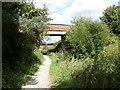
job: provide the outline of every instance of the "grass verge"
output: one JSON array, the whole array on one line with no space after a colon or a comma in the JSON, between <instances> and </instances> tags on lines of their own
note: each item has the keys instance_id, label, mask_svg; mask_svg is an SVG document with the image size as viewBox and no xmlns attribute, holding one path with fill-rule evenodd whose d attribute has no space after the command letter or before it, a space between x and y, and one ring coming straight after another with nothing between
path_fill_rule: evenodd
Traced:
<instances>
[{"instance_id":1,"label":"grass verge","mask_svg":"<svg viewBox=\"0 0 120 90\"><path fill-rule=\"evenodd\" d=\"M3 71L2 85L4 85L1 87L6 88L21 88L21 86L25 84L28 80L37 70L40 65L44 60L43 56L40 50L36 49L35 49L32 54L28 55L27 54L23 57L27 57L22 59L24 59L26 59L26 63L25 60L23 60L25 62L22 62L22 61L17 63L15 66L15 69L14 70L7 64ZM28 61L29 59L29 63Z\"/></svg>"},{"instance_id":2,"label":"grass verge","mask_svg":"<svg viewBox=\"0 0 120 90\"><path fill-rule=\"evenodd\" d=\"M50 72L52 81L52 88L87 88L113 88L120 87L120 78L119 80L120 74L120 63L118 59L119 59L118 54L119 53L118 48L118 43L113 43L106 47L105 48L102 53L101 52L100 58L97 62L97 66L95 69L94 64L95 60L91 58L87 58L82 60L83 59L75 59L74 57L65 55L65 53L56 53L49 56L51 58L52 62L51 68Z\"/></svg>"},{"instance_id":3,"label":"grass verge","mask_svg":"<svg viewBox=\"0 0 120 90\"><path fill-rule=\"evenodd\" d=\"M71 81L71 79L70 70L68 66L69 64L69 62L64 61L66 62L59 62L57 57L54 53L52 56L49 56L52 61L52 64L50 68L50 72L52 83L52 88L69 88L74 87L73 81Z\"/></svg>"}]
</instances>

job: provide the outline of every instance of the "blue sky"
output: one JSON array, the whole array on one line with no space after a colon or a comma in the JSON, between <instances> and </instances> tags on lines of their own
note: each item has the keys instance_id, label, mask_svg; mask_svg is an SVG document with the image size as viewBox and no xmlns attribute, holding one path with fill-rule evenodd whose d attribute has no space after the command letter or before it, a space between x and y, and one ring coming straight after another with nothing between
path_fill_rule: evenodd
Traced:
<instances>
[{"instance_id":1,"label":"blue sky","mask_svg":"<svg viewBox=\"0 0 120 90\"><path fill-rule=\"evenodd\" d=\"M109 6L115 4L113 5L118 5L118 1L120 0L34 0L35 4L36 7L38 8L42 8L44 3L45 5L46 3L46 5L49 10L49 17L50 17L54 20L49 23L54 24L71 24L71 20L75 17L80 16L90 17L94 19L95 20L99 20L99 17L103 15L102 14L103 10L107 8ZM52 42L56 40L57 38L56 36L54 40L53 37L51 40Z\"/></svg>"}]
</instances>

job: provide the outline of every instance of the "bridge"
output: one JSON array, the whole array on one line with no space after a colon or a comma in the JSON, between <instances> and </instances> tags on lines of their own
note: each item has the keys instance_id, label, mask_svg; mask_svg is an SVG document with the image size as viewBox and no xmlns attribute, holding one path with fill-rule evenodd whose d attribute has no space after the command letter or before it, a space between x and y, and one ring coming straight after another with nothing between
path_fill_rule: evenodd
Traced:
<instances>
[{"instance_id":1,"label":"bridge","mask_svg":"<svg viewBox=\"0 0 120 90\"><path fill-rule=\"evenodd\" d=\"M70 25L60 24L50 24L49 27L48 31L47 29L47 34L51 36L64 36L66 32L66 31L70 29Z\"/></svg>"},{"instance_id":2,"label":"bridge","mask_svg":"<svg viewBox=\"0 0 120 90\"><path fill-rule=\"evenodd\" d=\"M65 37L64 39L64 37L66 33L66 31L70 29L70 25L60 24L51 24L50 23L49 28L47 31L47 35L52 36L61 36L61 42L63 45L64 42Z\"/></svg>"},{"instance_id":3,"label":"bridge","mask_svg":"<svg viewBox=\"0 0 120 90\"><path fill-rule=\"evenodd\" d=\"M49 29L48 29L46 34L44 35L49 36L56 36L61 37L61 41L63 44L64 40L64 37L66 33L66 31L70 29L70 25L62 24L50 24L49 27ZM56 38L56 40L57 40L57 39Z\"/></svg>"}]
</instances>

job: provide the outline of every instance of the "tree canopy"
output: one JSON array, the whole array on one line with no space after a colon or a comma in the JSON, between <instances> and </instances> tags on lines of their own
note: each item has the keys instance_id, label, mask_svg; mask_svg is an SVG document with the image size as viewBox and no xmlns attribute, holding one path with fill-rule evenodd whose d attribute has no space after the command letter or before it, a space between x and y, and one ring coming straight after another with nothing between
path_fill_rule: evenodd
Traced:
<instances>
[{"instance_id":1,"label":"tree canopy","mask_svg":"<svg viewBox=\"0 0 120 90\"><path fill-rule=\"evenodd\" d=\"M119 17L118 16L120 15L119 8L120 10L120 6L117 6L113 5L108 7L104 10L103 15L103 16L99 18L104 22L104 23L108 25L111 30L111 32L117 35L119 35L120 33L119 27L119 23L118 20L119 22Z\"/></svg>"},{"instance_id":2,"label":"tree canopy","mask_svg":"<svg viewBox=\"0 0 120 90\"><path fill-rule=\"evenodd\" d=\"M48 16L48 14L46 6L45 5L43 9L33 9L35 8L32 9L28 12L26 12L19 15L21 15L19 19L20 29L21 30L25 33L27 33L33 36L34 39L38 48L40 45L43 34L43 30L44 32L48 27L49 21L51 20Z\"/></svg>"},{"instance_id":3,"label":"tree canopy","mask_svg":"<svg viewBox=\"0 0 120 90\"><path fill-rule=\"evenodd\" d=\"M74 18L72 22L74 24L70 27L72 28L68 31L67 32L66 37L66 41L68 41L69 42L71 47L72 47L72 50L69 52L75 55L77 57L81 58L83 56L88 56L93 58L97 56L103 48L107 42L108 37L108 33L106 29L106 27L105 27L97 21L93 21L89 18L81 17L77 17L79 18Z\"/></svg>"},{"instance_id":4,"label":"tree canopy","mask_svg":"<svg viewBox=\"0 0 120 90\"><path fill-rule=\"evenodd\" d=\"M43 36L42 32L46 30L48 26L47 26L49 22L50 18L48 17L48 13L46 7L45 7L42 9L35 9L34 5L31 3L21 2L23 3L13 2L3 2L2 5L2 57L3 63L2 61L3 74L2 79L3 85L2 85L4 88L19 87L23 84L24 80L24 74L29 72L32 66L32 70L36 68L37 67L33 65L36 63L40 63L41 62L34 53L33 53L36 48L36 46L39 47L40 45L42 34ZM11 73L9 76L8 73Z\"/></svg>"}]
</instances>

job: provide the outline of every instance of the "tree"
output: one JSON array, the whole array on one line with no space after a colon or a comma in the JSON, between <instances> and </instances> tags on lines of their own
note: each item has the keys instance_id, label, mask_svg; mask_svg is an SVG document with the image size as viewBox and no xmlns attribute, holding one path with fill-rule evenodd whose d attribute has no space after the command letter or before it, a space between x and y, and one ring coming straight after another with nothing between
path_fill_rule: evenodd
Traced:
<instances>
[{"instance_id":1,"label":"tree","mask_svg":"<svg viewBox=\"0 0 120 90\"><path fill-rule=\"evenodd\" d=\"M3 57L4 61L6 61L10 63L10 65L15 65L16 61L17 61L16 58L25 53L21 53L24 52L30 51L28 52L30 53L34 47L33 45L35 44L39 47L41 41L42 33L47 27L48 23L48 21L51 19L46 15L48 15L47 10L45 7L42 9L35 9L31 4L23 3L3 3L2 5L3 9L2 16L2 34L3 48ZM28 43L29 43L29 45L25 45ZM20 31L23 30L23 32ZM24 39L24 40L21 39L25 38ZM25 8L27 9L22 9Z\"/></svg>"},{"instance_id":2,"label":"tree","mask_svg":"<svg viewBox=\"0 0 120 90\"><path fill-rule=\"evenodd\" d=\"M48 23L50 22L47 22L51 20L48 16L48 14L46 6L45 5L43 9L32 9L28 12L23 13L20 18L19 20L20 28L24 33L28 33L28 34L32 35L36 43L37 47L39 47L41 42L41 40L43 36L43 31L45 31L48 27Z\"/></svg>"},{"instance_id":3,"label":"tree","mask_svg":"<svg viewBox=\"0 0 120 90\"><path fill-rule=\"evenodd\" d=\"M111 30L111 32L117 35L119 35L120 33L119 24L118 23L119 19L118 21L118 16L120 13L119 11L120 7L120 6L118 6L112 5L114 6L110 6L105 9L103 13L103 16L99 18L104 22L104 23L108 25Z\"/></svg>"},{"instance_id":4,"label":"tree","mask_svg":"<svg viewBox=\"0 0 120 90\"><path fill-rule=\"evenodd\" d=\"M16 56L17 46L18 46L17 41L17 40L19 36L18 27L19 27L18 20L19 18L17 12L17 7L20 5L17 3L2 3L2 10L3 8L2 13L2 44L3 48L2 46L3 63L4 65L4 61L6 63L5 61L12 63L13 62L15 57L13 56Z\"/></svg>"},{"instance_id":5,"label":"tree","mask_svg":"<svg viewBox=\"0 0 120 90\"><path fill-rule=\"evenodd\" d=\"M36 56L33 52L36 47L36 42L39 47L38 43L38 39L40 43L41 39L39 36L42 36L42 32L47 28L47 25L49 20L48 16L47 9L35 9L33 5L32 7L31 4L23 3L18 3L14 2L12 3L8 2L4 2L3 4L2 2L2 75L2 83L3 83L2 87L5 88L16 88L21 87L24 81L24 78L21 79L23 80L20 80L20 77L25 77L24 76L24 74L30 72L32 66L35 70L34 65L35 63L39 63L41 62ZM8 76L8 73L12 73L10 74Z\"/></svg>"}]
</instances>

